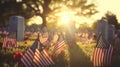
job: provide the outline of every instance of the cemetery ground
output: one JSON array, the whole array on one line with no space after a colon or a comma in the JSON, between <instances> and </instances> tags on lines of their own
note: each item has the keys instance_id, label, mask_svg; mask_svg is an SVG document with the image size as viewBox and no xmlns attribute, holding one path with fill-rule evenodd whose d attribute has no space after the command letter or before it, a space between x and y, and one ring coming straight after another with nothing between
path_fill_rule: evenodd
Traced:
<instances>
[{"instance_id":1,"label":"cemetery ground","mask_svg":"<svg viewBox=\"0 0 120 67\"><path fill-rule=\"evenodd\" d=\"M56 55L53 57L52 58L55 63L56 64L51 67L93 67L92 60L93 51L96 44L97 43L87 44L82 44L81 42L77 41L75 45L71 47L67 46L69 45L67 44L66 43L62 50L63 51L62 55L61 53L57 55ZM7 49L1 49L0 52L0 67L22 67L22 63L15 60L14 60L13 56L17 51L18 53L18 51L23 53L24 55L24 53L32 44L37 37L38 36L32 36L27 40L26 40L23 42L18 42L19 46L19 48ZM120 54L119 54L115 56L113 60L116 62L113 62L117 64L116 67L119 67ZM52 47L47 48L50 54L52 54L53 48L55 46L50 46ZM0 38L1 40L2 42L2 38ZM117 49L120 50L120 48ZM120 53L120 51L118 52Z\"/></svg>"}]
</instances>

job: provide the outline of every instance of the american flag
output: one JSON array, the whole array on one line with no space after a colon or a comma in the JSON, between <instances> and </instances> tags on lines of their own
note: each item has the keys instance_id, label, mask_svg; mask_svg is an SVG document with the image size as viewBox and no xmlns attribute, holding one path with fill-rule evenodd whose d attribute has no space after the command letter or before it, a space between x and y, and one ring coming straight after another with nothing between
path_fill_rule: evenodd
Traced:
<instances>
[{"instance_id":1,"label":"american flag","mask_svg":"<svg viewBox=\"0 0 120 67\"><path fill-rule=\"evenodd\" d=\"M52 59L48 53L46 49L41 49L43 50L36 49L35 54L33 60L34 63L38 66L43 67L47 67L52 65L55 64Z\"/></svg>"},{"instance_id":2,"label":"american flag","mask_svg":"<svg viewBox=\"0 0 120 67\"><path fill-rule=\"evenodd\" d=\"M93 57L93 63L94 67L110 67L111 65L111 60L112 56L113 48L108 42L109 41L105 40L102 34L100 34L97 41L97 44L94 50Z\"/></svg>"},{"instance_id":3,"label":"american flag","mask_svg":"<svg viewBox=\"0 0 120 67\"><path fill-rule=\"evenodd\" d=\"M60 51L60 49L64 46L65 42L66 41L63 40L59 41L55 44L53 52L52 56L53 54L53 56Z\"/></svg>"},{"instance_id":4,"label":"american flag","mask_svg":"<svg viewBox=\"0 0 120 67\"><path fill-rule=\"evenodd\" d=\"M3 44L2 48L14 48L18 47L16 39L15 39L11 37L6 36L3 41Z\"/></svg>"},{"instance_id":5,"label":"american flag","mask_svg":"<svg viewBox=\"0 0 120 67\"><path fill-rule=\"evenodd\" d=\"M32 46L29 48L21 59L21 61L25 66L26 67L43 67L53 65L54 63L52 59L45 48L42 48L41 43L39 43L38 39L36 39ZM41 49L40 50L40 48L41 48Z\"/></svg>"}]
</instances>

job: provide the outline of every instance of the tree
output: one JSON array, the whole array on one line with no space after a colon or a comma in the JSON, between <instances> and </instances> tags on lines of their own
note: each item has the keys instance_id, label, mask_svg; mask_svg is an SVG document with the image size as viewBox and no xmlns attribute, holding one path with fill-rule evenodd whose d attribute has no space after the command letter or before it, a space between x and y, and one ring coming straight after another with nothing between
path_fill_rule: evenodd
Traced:
<instances>
[{"instance_id":1,"label":"tree","mask_svg":"<svg viewBox=\"0 0 120 67\"><path fill-rule=\"evenodd\" d=\"M115 25L115 29L119 29L119 26L118 21L116 15L111 12L107 12L105 15L107 19L109 24L111 24Z\"/></svg>"},{"instance_id":2,"label":"tree","mask_svg":"<svg viewBox=\"0 0 120 67\"><path fill-rule=\"evenodd\" d=\"M65 7L68 9L73 10L77 13L75 14L79 16L84 16L88 17L98 12L97 11L95 8L96 7L94 3L90 3L89 5L87 0L0 0L0 7L1 11L0 12L1 16L0 17L2 19L0 19L3 23L1 24L5 25L7 24L4 24L4 23L6 19L6 17L8 21L8 17L12 15L19 15L23 16L27 19L28 19L33 16L35 15L38 16L42 17L43 22L42 26L46 26L46 24L48 21L47 17L51 18L50 17L51 13L54 17L56 17L55 14L56 13L60 11L63 11L62 8ZM52 19L54 20L53 16Z\"/></svg>"},{"instance_id":3,"label":"tree","mask_svg":"<svg viewBox=\"0 0 120 67\"><path fill-rule=\"evenodd\" d=\"M0 26L1 25L5 26L9 24L7 23L8 21L9 16L12 15L18 15L21 13L22 9L21 3L20 2L18 3L14 0L0 0L0 24L1 22ZM18 9L19 9L19 10L18 11ZM19 14L18 14L18 13L19 13Z\"/></svg>"}]
</instances>

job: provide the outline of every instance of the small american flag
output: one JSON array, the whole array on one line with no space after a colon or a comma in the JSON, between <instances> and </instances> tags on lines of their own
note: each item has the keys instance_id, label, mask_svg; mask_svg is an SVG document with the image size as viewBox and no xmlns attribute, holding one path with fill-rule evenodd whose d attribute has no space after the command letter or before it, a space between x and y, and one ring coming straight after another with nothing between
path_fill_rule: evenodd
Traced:
<instances>
[{"instance_id":1,"label":"small american flag","mask_svg":"<svg viewBox=\"0 0 120 67\"><path fill-rule=\"evenodd\" d=\"M45 48L43 48L41 43L39 43L38 39L36 39L32 46L29 48L21 59L21 61L25 66L26 67L43 67L53 65L54 63L52 59Z\"/></svg>"},{"instance_id":2,"label":"small american flag","mask_svg":"<svg viewBox=\"0 0 120 67\"><path fill-rule=\"evenodd\" d=\"M62 41L58 41L55 45L54 48L52 56L53 54L53 56L64 46L65 42L63 39Z\"/></svg>"},{"instance_id":3,"label":"small american flag","mask_svg":"<svg viewBox=\"0 0 120 67\"><path fill-rule=\"evenodd\" d=\"M94 67L110 67L111 65L111 60L112 56L113 48L108 42L109 41L105 40L102 34L103 33L101 33L98 38L96 47L95 47L93 55L93 63Z\"/></svg>"},{"instance_id":4,"label":"small american flag","mask_svg":"<svg viewBox=\"0 0 120 67\"><path fill-rule=\"evenodd\" d=\"M3 41L3 45L2 48L14 48L18 47L16 39L6 36Z\"/></svg>"},{"instance_id":5,"label":"small american flag","mask_svg":"<svg viewBox=\"0 0 120 67\"><path fill-rule=\"evenodd\" d=\"M38 45L37 39L36 39L32 46L27 50L21 59L21 61L25 66L26 67L35 67L37 66L33 63L34 53L35 49L37 48L37 43Z\"/></svg>"},{"instance_id":6,"label":"small american flag","mask_svg":"<svg viewBox=\"0 0 120 67\"><path fill-rule=\"evenodd\" d=\"M44 49L40 50L36 49L35 54L33 60L33 61L37 66L44 67L50 66L54 64L55 64L52 59L48 53L46 49Z\"/></svg>"}]
</instances>

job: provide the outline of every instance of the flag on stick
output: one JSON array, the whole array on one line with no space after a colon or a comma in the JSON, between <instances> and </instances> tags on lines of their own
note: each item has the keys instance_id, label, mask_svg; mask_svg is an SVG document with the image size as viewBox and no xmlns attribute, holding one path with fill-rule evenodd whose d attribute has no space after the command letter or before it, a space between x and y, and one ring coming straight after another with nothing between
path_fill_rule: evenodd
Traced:
<instances>
[{"instance_id":1,"label":"flag on stick","mask_svg":"<svg viewBox=\"0 0 120 67\"><path fill-rule=\"evenodd\" d=\"M54 48L52 56L53 54L53 56L64 46L65 42L63 39L62 41L58 41L55 45Z\"/></svg>"},{"instance_id":2,"label":"flag on stick","mask_svg":"<svg viewBox=\"0 0 120 67\"><path fill-rule=\"evenodd\" d=\"M95 47L93 55L93 63L94 67L111 67L111 60L112 56L113 48L108 42L109 41L105 40L102 34L103 33L101 33L98 38L96 47Z\"/></svg>"},{"instance_id":3,"label":"flag on stick","mask_svg":"<svg viewBox=\"0 0 120 67\"><path fill-rule=\"evenodd\" d=\"M39 34L38 37L33 44L26 52L22 58L21 61L25 66L26 67L44 67L49 66L54 64L53 60L52 59L49 54L45 48L44 49L41 43L40 43L38 39L39 38Z\"/></svg>"}]
</instances>

